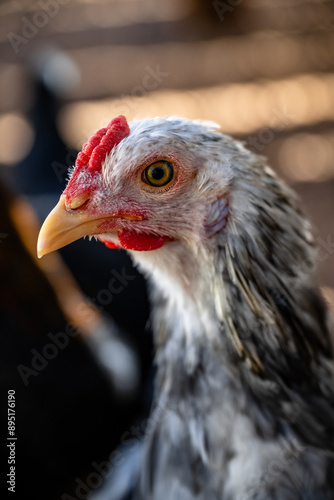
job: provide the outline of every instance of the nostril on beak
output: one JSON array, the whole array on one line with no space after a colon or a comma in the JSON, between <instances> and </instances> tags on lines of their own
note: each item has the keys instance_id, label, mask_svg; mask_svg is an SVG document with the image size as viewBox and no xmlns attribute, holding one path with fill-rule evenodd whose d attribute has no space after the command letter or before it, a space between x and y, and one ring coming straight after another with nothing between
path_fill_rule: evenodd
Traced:
<instances>
[{"instance_id":1,"label":"nostril on beak","mask_svg":"<svg viewBox=\"0 0 334 500\"><path fill-rule=\"evenodd\" d=\"M83 207L89 200L89 194L87 193L83 193L75 197L68 203L66 203L66 208L73 210L76 210Z\"/></svg>"}]
</instances>

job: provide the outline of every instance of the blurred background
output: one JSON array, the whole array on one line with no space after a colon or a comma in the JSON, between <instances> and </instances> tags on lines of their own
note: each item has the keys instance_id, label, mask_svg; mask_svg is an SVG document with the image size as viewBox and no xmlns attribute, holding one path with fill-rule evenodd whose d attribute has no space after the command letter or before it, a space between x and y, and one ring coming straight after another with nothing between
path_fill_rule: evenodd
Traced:
<instances>
[{"instance_id":1,"label":"blurred background","mask_svg":"<svg viewBox=\"0 0 334 500\"><path fill-rule=\"evenodd\" d=\"M129 443L138 458L152 399L153 355L146 284L133 267L124 251L110 251L100 243L79 241L37 263L35 251L39 226L57 201L66 183L67 173L84 141L113 117L123 113L129 120L151 116L176 115L217 121L225 132L243 141L252 150L267 157L270 165L296 190L315 229L318 281L330 306L334 307L334 2L330 0L160 0L41 0L35 1L13 0L0 3L0 206L1 420L2 450L6 450L7 424L7 390L16 390L17 488L18 498L81 499L98 494L110 469L124 473L128 484L135 467L124 450Z\"/></svg>"}]
</instances>

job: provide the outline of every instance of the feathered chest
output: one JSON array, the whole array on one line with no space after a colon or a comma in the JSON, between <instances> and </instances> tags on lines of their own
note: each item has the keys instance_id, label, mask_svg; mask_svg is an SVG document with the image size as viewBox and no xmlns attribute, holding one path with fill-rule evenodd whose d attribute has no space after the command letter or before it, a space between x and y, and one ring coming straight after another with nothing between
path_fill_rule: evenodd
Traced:
<instances>
[{"instance_id":1,"label":"feathered chest","mask_svg":"<svg viewBox=\"0 0 334 500\"><path fill-rule=\"evenodd\" d=\"M230 282L199 289L194 281L186 293L183 285L173 277L155 281L159 285L151 295L155 305L153 321L158 371L156 385L157 399L147 439L146 457L142 468L141 483L142 499L195 499L245 500L258 499L259 487L265 499L307 499L309 490L319 493L325 488L328 463L322 448L325 436L318 424L312 406L296 388L285 387L279 373L259 373L236 348L228 328L234 328L238 334L238 325L251 328L252 335L240 340L251 349L257 348L251 341L272 330L272 323L266 325L264 319L253 316L247 321L251 306L244 307L241 299L232 293L236 285ZM216 294L223 290L225 297L220 295L223 318L219 318ZM285 370L285 361L278 352L277 370ZM321 395L314 386L308 394L320 401ZM226 303L230 308L232 325L226 322ZM312 446L312 441L321 446L316 451ZM197 301L193 301L194 292L201 298ZM305 477L305 469L311 470L309 477ZM272 368L269 362L264 368ZM260 361L267 362L265 357Z\"/></svg>"},{"instance_id":2,"label":"feathered chest","mask_svg":"<svg viewBox=\"0 0 334 500\"><path fill-rule=\"evenodd\" d=\"M287 487L291 489L290 495L282 498L305 498L293 495L293 481L300 476L304 464L310 464L315 457L297 438L292 431L286 429L283 435L276 423L256 406L245 390L241 380L229 373L222 367L219 356L211 352L202 352L201 361L191 375L185 372L182 359L184 354L182 350L167 383L165 373L159 373L160 389L146 439L146 452L140 480L142 499L176 499L221 500L258 499L259 483L265 499L278 498L275 494L283 493ZM323 480L323 475L311 479L316 483ZM323 457L317 456L318 463L325 464ZM300 483L300 491L305 485Z\"/></svg>"}]
</instances>

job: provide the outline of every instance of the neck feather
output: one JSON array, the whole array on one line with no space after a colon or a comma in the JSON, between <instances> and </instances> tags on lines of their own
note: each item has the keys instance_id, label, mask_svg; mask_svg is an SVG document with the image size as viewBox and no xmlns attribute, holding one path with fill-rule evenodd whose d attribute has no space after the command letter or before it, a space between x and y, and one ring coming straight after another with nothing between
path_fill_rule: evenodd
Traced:
<instances>
[{"instance_id":1,"label":"neck feather","mask_svg":"<svg viewBox=\"0 0 334 500\"><path fill-rule=\"evenodd\" d=\"M233 391L255 402L253 418L260 421L258 415L266 408L273 422L288 422L306 441L327 446L334 430L334 412L325 401L334 397L332 385L333 369L329 338L325 323L325 312L322 300L309 279L299 280L295 276L286 282L281 272L260 261L254 266L251 261L241 263L230 238L228 244L197 250L176 243L172 253L167 246L153 252L140 253L140 266L149 273L152 282L153 320L158 370L157 388L160 394L173 393L183 386L182 380L195 380L199 374L209 384L212 394L219 393L218 400L224 399L224 387L234 387ZM212 369L216 365L221 365L221 370ZM210 376L215 371L219 378ZM172 254L173 261L168 260Z\"/></svg>"}]
</instances>

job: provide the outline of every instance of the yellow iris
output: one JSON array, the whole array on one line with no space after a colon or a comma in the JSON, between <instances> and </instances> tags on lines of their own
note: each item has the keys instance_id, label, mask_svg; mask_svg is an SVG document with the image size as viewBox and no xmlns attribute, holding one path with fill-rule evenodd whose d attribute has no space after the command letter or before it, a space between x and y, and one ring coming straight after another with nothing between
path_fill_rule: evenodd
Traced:
<instances>
[{"instance_id":1,"label":"yellow iris","mask_svg":"<svg viewBox=\"0 0 334 500\"><path fill-rule=\"evenodd\" d=\"M167 161L162 160L155 162L147 167L143 172L143 176L142 177L145 182L151 185L156 187L160 187L165 185L170 182L173 176L173 170L172 165Z\"/></svg>"}]
</instances>

